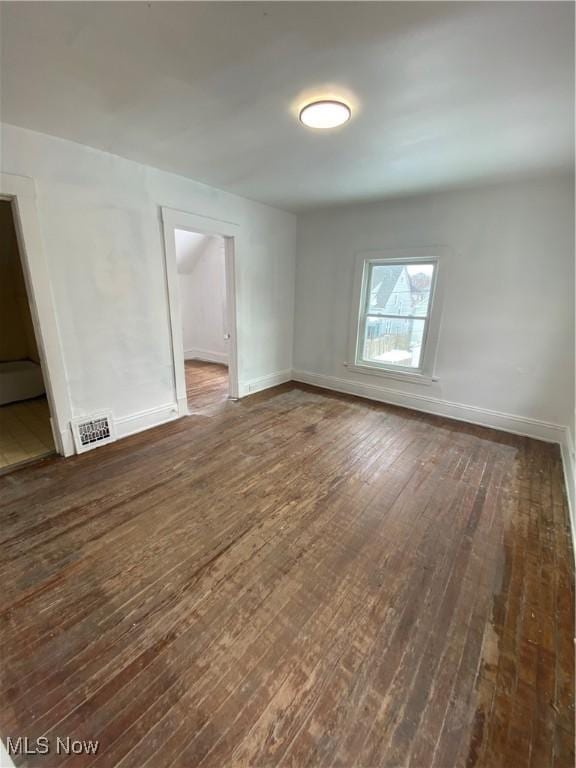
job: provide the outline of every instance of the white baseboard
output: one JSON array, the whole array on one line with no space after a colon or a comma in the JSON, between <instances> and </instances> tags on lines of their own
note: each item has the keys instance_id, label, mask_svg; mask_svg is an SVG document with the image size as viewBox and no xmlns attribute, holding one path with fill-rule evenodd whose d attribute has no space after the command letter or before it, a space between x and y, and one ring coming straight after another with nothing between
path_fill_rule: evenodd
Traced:
<instances>
[{"instance_id":1,"label":"white baseboard","mask_svg":"<svg viewBox=\"0 0 576 768\"><path fill-rule=\"evenodd\" d=\"M227 353L215 352L202 349L193 348L191 349L184 350L184 360L190 360L195 359L207 362L213 362L228 365L229 358Z\"/></svg>"},{"instance_id":2,"label":"white baseboard","mask_svg":"<svg viewBox=\"0 0 576 768\"><path fill-rule=\"evenodd\" d=\"M568 502L573 549L574 556L576 557L576 458L570 429L566 426L565 431L564 439L561 445L562 457L566 490Z\"/></svg>"},{"instance_id":3,"label":"white baseboard","mask_svg":"<svg viewBox=\"0 0 576 768\"><path fill-rule=\"evenodd\" d=\"M120 439L162 424L188 414L187 403L182 410L177 403L170 403L155 408L143 410L127 416L113 419L114 425L115 439ZM74 445L71 429L67 432L61 432L62 443L65 451L63 456L68 457L73 455L77 452Z\"/></svg>"},{"instance_id":4,"label":"white baseboard","mask_svg":"<svg viewBox=\"0 0 576 768\"><path fill-rule=\"evenodd\" d=\"M178 403L170 403L158 407L141 411L126 417L115 418L116 435L118 439L137 433L173 420L179 417Z\"/></svg>"},{"instance_id":5,"label":"white baseboard","mask_svg":"<svg viewBox=\"0 0 576 768\"><path fill-rule=\"evenodd\" d=\"M292 378L292 371L289 369L277 372L261 377L256 378L248 381L240 382L239 387L239 397L243 397L290 381Z\"/></svg>"},{"instance_id":6,"label":"white baseboard","mask_svg":"<svg viewBox=\"0 0 576 768\"><path fill-rule=\"evenodd\" d=\"M393 389L311 372L294 370L292 375L293 380L335 391L358 396L407 408L512 433L526 436L545 441L562 444L565 436L565 427L560 425L468 405L452 402L429 396L403 392Z\"/></svg>"}]
</instances>

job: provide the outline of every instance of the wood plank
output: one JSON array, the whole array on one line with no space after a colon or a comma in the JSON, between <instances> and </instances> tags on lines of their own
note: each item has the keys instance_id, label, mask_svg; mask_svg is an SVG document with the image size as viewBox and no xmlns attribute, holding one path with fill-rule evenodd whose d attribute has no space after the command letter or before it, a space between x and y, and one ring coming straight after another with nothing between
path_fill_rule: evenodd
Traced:
<instances>
[{"instance_id":1,"label":"wood plank","mask_svg":"<svg viewBox=\"0 0 576 768\"><path fill-rule=\"evenodd\" d=\"M0 406L0 473L12 469L18 465L36 460L54 453L55 449L50 424L50 416L46 396Z\"/></svg>"},{"instance_id":2,"label":"wood plank","mask_svg":"<svg viewBox=\"0 0 576 768\"><path fill-rule=\"evenodd\" d=\"M574 572L558 446L298 385L285 385L235 403L227 400L227 375L222 366L187 362L187 378L192 416L68 460L52 459L0 478L2 562L0 735L100 740L98 755L15 757L16 765L112 768L186 766L470 766L570 766L574 759Z\"/></svg>"}]
</instances>

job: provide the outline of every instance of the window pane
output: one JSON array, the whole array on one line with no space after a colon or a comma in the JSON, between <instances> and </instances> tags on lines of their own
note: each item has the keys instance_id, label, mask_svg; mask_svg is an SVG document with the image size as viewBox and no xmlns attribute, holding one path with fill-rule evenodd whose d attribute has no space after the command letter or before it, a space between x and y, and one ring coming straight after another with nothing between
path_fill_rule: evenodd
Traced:
<instances>
[{"instance_id":1,"label":"window pane","mask_svg":"<svg viewBox=\"0 0 576 768\"><path fill-rule=\"evenodd\" d=\"M425 321L418 319L373 318L366 318L365 336L362 360L386 365L419 368L422 344Z\"/></svg>"},{"instance_id":2,"label":"window pane","mask_svg":"<svg viewBox=\"0 0 576 768\"><path fill-rule=\"evenodd\" d=\"M434 265L430 264L392 264L388 265L375 265L371 268L368 302L368 312L378 312L400 316L413 315L425 317L427 316Z\"/></svg>"}]
</instances>

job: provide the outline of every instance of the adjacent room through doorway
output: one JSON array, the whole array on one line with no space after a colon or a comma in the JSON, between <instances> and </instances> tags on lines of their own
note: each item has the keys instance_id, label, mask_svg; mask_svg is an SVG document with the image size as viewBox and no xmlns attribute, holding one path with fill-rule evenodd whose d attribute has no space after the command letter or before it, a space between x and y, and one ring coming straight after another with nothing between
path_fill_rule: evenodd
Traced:
<instances>
[{"instance_id":1,"label":"adjacent room through doorway","mask_svg":"<svg viewBox=\"0 0 576 768\"><path fill-rule=\"evenodd\" d=\"M45 391L45 385L18 243L12 203L8 200L0 200L0 325L2 329L0 336L0 473L54 452L55 448L51 429L49 409Z\"/></svg>"},{"instance_id":2,"label":"adjacent room through doorway","mask_svg":"<svg viewBox=\"0 0 576 768\"><path fill-rule=\"evenodd\" d=\"M227 326L225 240L221 235L208 235L175 228L174 234L181 316L187 400L190 413L221 403L227 399L229 394L229 378L228 373L230 336Z\"/></svg>"}]
</instances>

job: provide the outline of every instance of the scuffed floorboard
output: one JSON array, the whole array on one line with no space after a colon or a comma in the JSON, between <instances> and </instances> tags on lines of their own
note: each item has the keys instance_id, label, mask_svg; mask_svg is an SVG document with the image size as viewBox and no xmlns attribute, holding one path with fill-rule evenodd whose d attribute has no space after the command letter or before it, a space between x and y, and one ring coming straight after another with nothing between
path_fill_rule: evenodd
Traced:
<instances>
[{"instance_id":1,"label":"scuffed floorboard","mask_svg":"<svg viewBox=\"0 0 576 768\"><path fill-rule=\"evenodd\" d=\"M1 736L49 737L51 754L14 758L19 765L112 768L326 766L471 768L570 767L574 765L574 580L558 446L296 385L286 385L235 403L210 401L209 410L68 460L51 460L1 478L2 688L0 727ZM55 755L56 736L99 740L97 755Z\"/></svg>"}]
</instances>

